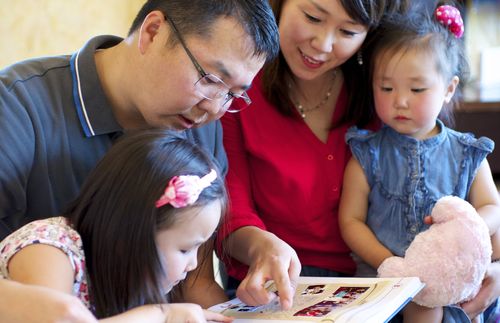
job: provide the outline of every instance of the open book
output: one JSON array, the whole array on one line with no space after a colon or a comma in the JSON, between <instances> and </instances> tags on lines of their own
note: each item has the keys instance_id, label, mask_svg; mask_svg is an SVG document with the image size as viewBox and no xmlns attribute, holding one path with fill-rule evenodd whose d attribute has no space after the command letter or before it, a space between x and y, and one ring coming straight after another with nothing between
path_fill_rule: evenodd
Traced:
<instances>
[{"instance_id":1,"label":"open book","mask_svg":"<svg viewBox=\"0 0 500 323\"><path fill-rule=\"evenodd\" d=\"M287 311L281 311L277 300L266 305L254 307L245 305L238 298L214 306L209 309L236 318L235 322L263 322L274 321L271 323L284 322L333 322L337 323L346 322L352 323L361 322L387 322L405 306L424 286L417 277L397 278L351 278L337 277L333 278L321 277L300 277L294 298L293 307Z\"/></svg>"}]
</instances>

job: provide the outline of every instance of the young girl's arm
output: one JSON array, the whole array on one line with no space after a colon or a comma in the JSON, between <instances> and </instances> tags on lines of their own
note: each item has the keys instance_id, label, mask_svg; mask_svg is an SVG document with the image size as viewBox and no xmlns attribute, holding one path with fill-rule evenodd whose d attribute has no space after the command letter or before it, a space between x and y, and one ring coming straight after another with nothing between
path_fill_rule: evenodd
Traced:
<instances>
[{"instance_id":1,"label":"young girl's arm","mask_svg":"<svg viewBox=\"0 0 500 323\"><path fill-rule=\"evenodd\" d=\"M8 267L9 275L11 279L21 283L47 287L70 294L72 293L74 274L75 274L67 255L59 249L50 245L38 244L34 244L26 247L19 251L10 259ZM138 323L143 322L147 323L180 322L203 322L207 320L218 322L231 322L232 319L223 315L203 310L199 305L191 304L169 304L167 305L147 305L138 307L113 317L108 318L102 321L124 323L131 322Z\"/></svg>"},{"instance_id":2,"label":"young girl's arm","mask_svg":"<svg viewBox=\"0 0 500 323\"><path fill-rule=\"evenodd\" d=\"M46 287L63 292L68 294L72 294L73 283L75 274L68 257L65 253L56 247L44 244L33 244L25 247L11 257L8 266L9 275L11 280L30 285L34 285Z\"/></svg>"},{"instance_id":3,"label":"young girl's arm","mask_svg":"<svg viewBox=\"0 0 500 323\"><path fill-rule=\"evenodd\" d=\"M225 316L221 314L203 310L199 305L186 303L177 303L179 304L146 305L135 308L119 315L100 320L100 322L113 323L152 323L175 322L203 322L207 321L212 322L232 322L232 318Z\"/></svg>"},{"instance_id":4,"label":"young girl's arm","mask_svg":"<svg viewBox=\"0 0 500 323\"><path fill-rule=\"evenodd\" d=\"M48 288L31 285L22 284L11 280L4 279L0 279L0 321L4 322L19 323L61 322L84 323L97 323L96 319L80 300L76 297Z\"/></svg>"},{"instance_id":5,"label":"young girl's arm","mask_svg":"<svg viewBox=\"0 0 500 323\"><path fill-rule=\"evenodd\" d=\"M339 221L342 237L351 249L366 262L374 268L378 268L381 263L387 258L393 256L390 250L381 244L373 233L365 223L368 207L368 198L370 189L363 170L359 163L355 158L351 158L347 165L344 176L344 180L342 193L339 210Z\"/></svg>"},{"instance_id":6,"label":"young girl's arm","mask_svg":"<svg viewBox=\"0 0 500 323\"><path fill-rule=\"evenodd\" d=\"M486 223L492 236L495 233L500 230L500 197L493 179L489 165L486 159L481 163L476 176L472 184L469 197L471 203Z\"/></svg>"}]
</instances>

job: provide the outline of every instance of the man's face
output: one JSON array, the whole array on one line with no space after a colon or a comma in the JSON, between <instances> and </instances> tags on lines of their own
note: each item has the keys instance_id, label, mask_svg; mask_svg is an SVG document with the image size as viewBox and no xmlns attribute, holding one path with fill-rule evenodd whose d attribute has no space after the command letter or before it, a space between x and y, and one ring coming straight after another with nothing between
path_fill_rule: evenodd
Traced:
<instances>
[{"instance_id":1,"label":"man's face","mask_svg":"<svg viewBox=\"0 0 500 323\"><path fill-rule=\"evenodd\" d=\"M253 45L251 38L243 32L242 27L233 19L221 18L214 23L210 38L203 38L194 35L182 36L189 51L192 55L192 59L180 42L173 48L167 46L168 37L178 37L169 22L165 19L159 24L156 35L152 38L141 60L143 65L138 73L137 91L134 95L133 105L136 109L137 118L142 119L145 127L164 127L182 130L201 125L219 118L225 113L229 105L223 106L224 98L210 100L205 98L196 84L201 77L200 72L195 66L194 59L205 73L209 73L222 80L230 91L237 94L243 93L250 85L253 79L264 63L265 57L256 57L252 55Z\"/></svg>"}]
</instances>

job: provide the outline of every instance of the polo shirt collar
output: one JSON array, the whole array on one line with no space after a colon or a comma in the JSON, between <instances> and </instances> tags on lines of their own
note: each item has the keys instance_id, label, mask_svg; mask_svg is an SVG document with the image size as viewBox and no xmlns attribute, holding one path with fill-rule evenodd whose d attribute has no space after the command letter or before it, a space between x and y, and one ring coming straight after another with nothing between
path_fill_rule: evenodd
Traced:
<instances>
[{"instance_id":1,"label":"polo shirt collar","mask_svg":"<svg viewBox=\"0 0 500 323\"><path fill-rule=\"evenodd\" d=\"M114 116L111 105L107 98L97 73L94 55L97 50L114 46L123 40L115 36L98 36L89 40L79 51L72 55L71 60L71 69L73 84L73 96L75 105L80 122L86 137L92 137L98 135L114 133L123 131L122 127L119 125Z\"/></svg>"}]
</instances>

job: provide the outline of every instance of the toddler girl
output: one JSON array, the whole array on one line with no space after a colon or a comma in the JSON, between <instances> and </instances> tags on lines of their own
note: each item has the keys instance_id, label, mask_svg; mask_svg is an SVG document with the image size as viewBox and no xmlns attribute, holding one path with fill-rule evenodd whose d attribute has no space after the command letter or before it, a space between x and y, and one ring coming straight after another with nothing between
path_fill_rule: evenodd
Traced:
<instances>
[{"instance_id":1,"label":"toddler girl","mask_svg":"<svg viewBox=\"0 0 500 323\"><path fill-rule=\"evenodd\" d=\"M459 133L445 126L443 122L449 120L448 113L461 78L466 70L467 64L460 39L463 33L463 24L458 10L451 6L439 6L431 18L417 13L392 19L382 28L380 40L375 44L371 76L375 109L384 126L377 132L351 128L346 135L346 141L350 146L353 156L347 165L340 208L340 225L343 238L354 252L358 267L358 276L376 276L376 269L385 259L394 255L402 256L416 235L430 227L424 221L438 199L447 195L457 196L470 202L487 223L492 235L500 226L500 200L487 162L485 158L493 149L494 143L489 139L484 137L477 139L470 134ZM404 312L405 319L423 322L466 322L470 320L458 306L432 309L417 306L412 303Z\"/></svg>"}]
</instances>

